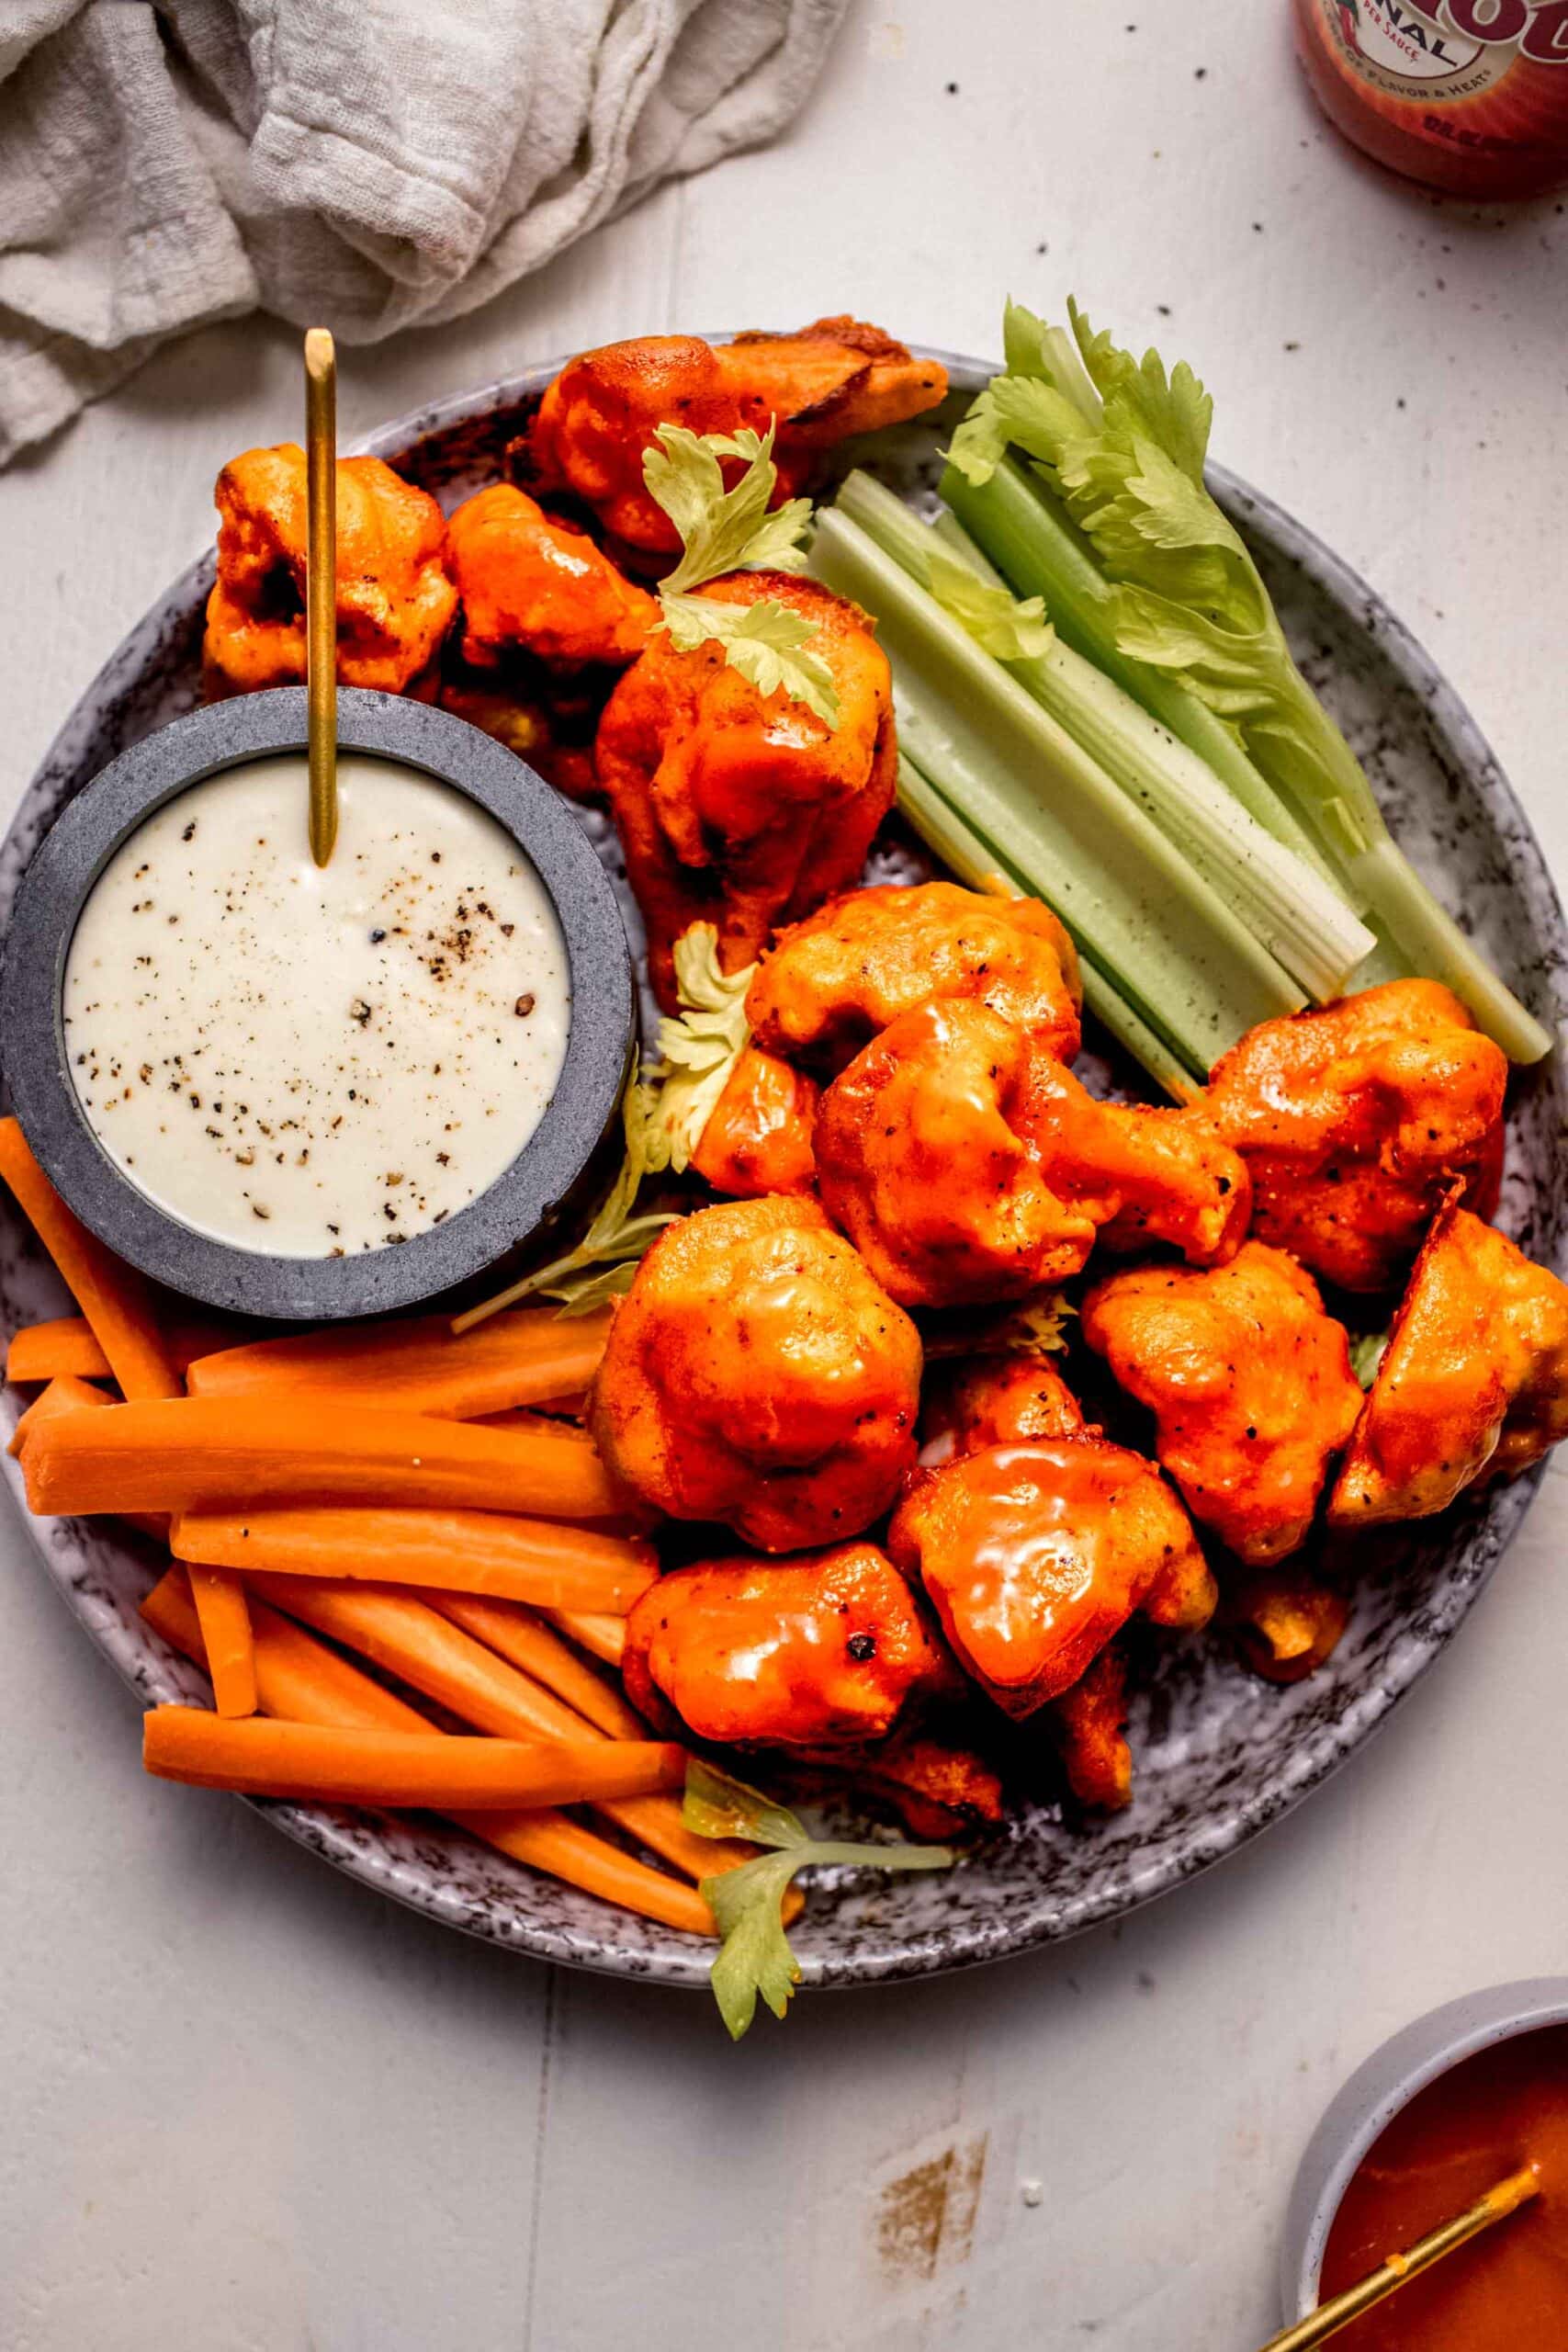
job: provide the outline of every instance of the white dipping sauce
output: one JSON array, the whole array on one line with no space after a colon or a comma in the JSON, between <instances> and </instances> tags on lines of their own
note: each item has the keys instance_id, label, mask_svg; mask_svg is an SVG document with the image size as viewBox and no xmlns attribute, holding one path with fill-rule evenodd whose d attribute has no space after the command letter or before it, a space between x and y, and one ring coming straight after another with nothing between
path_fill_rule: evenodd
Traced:
<instances>
[{"instance_id":1,"label":"white dipping sauce","mask_svg":"<svg viewBox=\"0 0 1568 2352\"><path fill-rule=\"evenodd\" d=\"M309 851L307 768L302 753L260 759L198 783L155 812L116 854L88 896L69 949L62 998L69 1067L88 1122L112 1159L140 1190L185 1224L233 1247L278 1256L327 1257L402 1242L461 1208L502 1175L537 1125L561 1071L570 1012L567 955L553 908L537 875L503 827L455 788L398 763L347 752L339 756L340 836L331 864L318 870Z\"/></svg>"}]
</instances>

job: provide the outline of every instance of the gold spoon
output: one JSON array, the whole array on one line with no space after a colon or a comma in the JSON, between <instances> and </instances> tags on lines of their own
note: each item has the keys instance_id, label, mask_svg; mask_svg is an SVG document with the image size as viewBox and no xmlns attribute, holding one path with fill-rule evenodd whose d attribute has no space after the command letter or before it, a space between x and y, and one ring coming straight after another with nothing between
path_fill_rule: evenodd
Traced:
<instances>
[{"instance_id":1,"label":"gold spoon","mask_svg":"<svg viewBox=\"0 0 1568 2352\"><path fill-rule=\"evenodd\" d=\"M1465 2212L1433 2231L1405 2251L1393 2256L1379 2268L1268 2341L1260 2352L1310 2352L1438 2261L1540 2194L1540 2183L1537 2167L1531 2163L1495 2186Z\"/></svg>"},{"instance_id":2,"label":"gold spoon","mask_svg":"<svg viewBox=\"0 0 1568 2352\"><path fill-rule=\"evenodd\" d=\"M332 856L338 831L336 746L335 349L330 331L313 327L305 336L307 479L307 614L308 748L310 851L317 867L326 867Z\"/></svg>"}]
</instances>

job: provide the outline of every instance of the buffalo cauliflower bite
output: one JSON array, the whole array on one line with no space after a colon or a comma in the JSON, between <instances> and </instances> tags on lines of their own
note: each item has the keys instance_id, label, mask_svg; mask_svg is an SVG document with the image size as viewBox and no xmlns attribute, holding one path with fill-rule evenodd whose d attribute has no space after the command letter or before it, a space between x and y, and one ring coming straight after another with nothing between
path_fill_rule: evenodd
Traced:
<instances>
[{"instance_id":1,"label":"buffalo cauliflower bite","mask_svg":"<svg viewBox=\"0 0 1568 2352\"><path fill-rule=\"evenodd\" d=\"M815 625L809 650L828 665L838 695L838 723L833 729L781 687L764 695L726 660L723 645L711 639L682 652L660 631L615 686L600 722L595 754L600 783L609 799L648 934L650 979L662 1007L679 1010L673 966L674 943L696 922L715 924L722 969L736 972L756 960L777 924L797 919L858 877L873 836L894 798L897 756L888 663L863 614L816 582L783 573L755 571L728 576L693 592L698 599L743 607L766 600L783 604Z\"/></svg>"},{"instance_id":2,"label":"buffalo cauliflower bite","mask_svg":"<svg viewBox=\"0 0 1568 2352\"><path fill-rule=\"evenodd\" d=\"M882 1738L893 1729L913 1690L938 1679L938 1657L908 1584L874 1544L862 1541L784 1560L724 1558L676 1569L649 1587L627 1619L623 1673L632 1703L656 1723L671 1719L703 1740L797 1747L833 1747Z\"/></svg>"},{"instance_id":3,"label":"buffalo cauliflower bite","mask_svg":"<svg viewBox=\"0 0 1568 2352\"><path fill-rule=\"evenodd\" d=\"M810 1193L815 1185L814 1131L818 1089L811 1078L750 1045L741 1050L692 1155L691 1165L715 1191L734 1197Z\"/></svg>"},{"instance_id":4,"label":"buffalo cauliflower bite","mask_svg":"<svg viewBox=\"0 0 1568 2352\"><path fill-rule=\"evenodd\" d=\"M930 1372L922 1395L920 1462L927 1466L989 1447L1080 1434L1087 1429L1082 1410L1056 1366L1047 1357L1021 1351L1009 1354L964 1358Z\"/></svg>"},{"instance_id":5,"label":"buffalo cauliflower bite","mask_svg":"<svg viewBox=\"0 0 1568 2352\"><path fill-rule=\"evenodd\" d=\"M907 1306L943 1306L1007 1299L1080 1272L1102 1227L1111 1241L1169 1240L1201 1263L1233 1255L1247 1222L1248 1191L1243 1164L1202 1123L1181 1114L1100 1102L1019 1029L979 1001L928 1003L898 1018L863 1049L820 1098L815 1144L819 1196L893 1296Z\"/></svg>"},{"instance_id":6,"label":"buffalo cauliflower bite","mask_svg":"<svg viewBox=\"0 0 1568 2352\"><path fill-rule=\"evenodd\" d=\"M602 799L592 756L592 715L585 722L581 696L560 694L541 670L527 678L502 678L458 668L443 678L437 696L441 707L498 741L531 766L550 786L583 805Z\"/></svg>"},{"instance_id":7,"label":"buffalo cauliflower bite","mask_svg":"<svg viewBox=\"0 0 1568 2352\"><path fill-rule=\"evenodd\" d=\"M1002 1784L996 1771L973 1750L902 1725L880 1743L845 1751L833 1760L850 1791L880 1796L897 1810L909 1832L918 1838L943 1839L962 1832L994 1826L1003 1818Z\"/></svg>"},{"instance_id":8,"label":"buffalo cauliflower bite","mask_svg":"<svg viewBox=\"0 0 1568 2352\"><path fill-rule=\"evenodd\" d=\"M676 553L680 541L671 520L645 487L643 459L661 424L672 421L699 435L775 430L776 503L801 488L818 454L847 436L904 421L939 403L946 391L946 372L936 361L918 359L883 331L846 316L821 320L791 334L745 334L717 347L691 335L646 336L603 346L572 359L547 389L526 437L525 458L540 487L566 491L593 509L607 531L646 558Z\"/></svg>"},{"instance_id":9,"label":"buffalo cauliflower bite","mask_svg":"<svg viewBox=\"0 0 1568 2352\"><path fill-rule=\"evenodd\" d=\"M626 580L586 535L548 516L531 497L510 484L495 484L479 492L456 509L447 525L448 560L462 605L462 658L476 669L492 669L509 656L526 654L552 668L575 670L592 663L624 667L638 655L660 615L657 600L644 589Z\"/></svg>"},{"instance_id":10,"label":"buffalo cauliflower bite","mask_svg":"<svg viewBox=\"0 0 1568 2352\"><path fill-rule=\"evenodd\" d=\"M784 1551L847 1540L887 1510L915 1458L921 1348L917 1331L812 1201L772 1197L705 1208L667 1229L639 1265L631 1291L617 1311L591 1398L590 1422L604 1460L639 1499L675 1519L724 1521L763 1552Z\"/></svg>"},{"instance_id":11,"label":"buffalo cauliflower bite","mask_svg":"<svg viewBox=\"0 0 1568 2352\"><path fill-rule=\"evenodd\" d=\"M1501 1167L1506 1059L1498 1046L1476 1030L1466 1008L1438 981L1408 978L1376 987L1325 1008L1260 1023L1216 1064L1205 1101L1206 1114L1248 1163L1254 1187L1254 1229L1259 1238L1288 1250L1314 1272L1348 1291L1375 1291L1398 1280L1455 1177L1462 1179L1472 1205L1485 1216L1495 1204Z\"/></svg>"},{"instance_id":12,"label":"buffalo cauliflower bite","mask_svg":"<svg viewBox=\"0 0 1568 2352\"><path fill-rule=\"evenodd\" d=\"M1100 1438L1069 1437L1031 1444L987 1448L923 1474L894 1515L887 1545L895 1564L919 1575L958 1660L1006 1713L1021 1718L1071 1689L1135 1609L1168 1625L1201 1625L1213 1611L1215 1589L1180 1502L1147 1461Z\"/></svg>"},{"instance_id":13,"label":"buffalo cauliflower bite","mask_svg":"<svg viewBox=\"0 0 1568 2352\"><path fill-rule=\"evenodd\" d=\"M1361 1391L1351 1371L1347 1333L1325 1313L1313 1278L1282 1251L1249 1239L1227 1266L1200 1271L1156 1263L1118 1272L1092 1288L1083 1303L1083 1332L1088 1344L1106 1359L1118 1383L1156 1417L1156 1457L1175 1480L1194 1517L1249 1566L1265 1566L1295 1551L1306 1538L1331 1460L1346 1446L1361 1408Z\"/></svg>"},{"instance_id":14,"label":"buffalo cauliflower bite","mask_svg":"<svg viewBox=\"0 0 1568 2352\"><path fill-rule=\"evenodd\" d=\"M457 595L445 563L446 526L439 506L427 492L403 481L378 458L341 458L336 469L337 676L344 685L401 693L423 684L452 620ZM218 696L299 683L306 679L306 461L303 450L292 444L247 451L224 466L214 490L220 514L216 580L208 603L203 654L209 691Z\"/></svg>"},{"instance_id":15,"label":"buffalo cauliflower bite","mask_svg":"<svg viewBox=\"0 0 1568 2352\"><path fill-rule=\"evenodd\" d=\"M1079 1680L1050 1704L1050 1723L1071 1792L1080 1804L1098 1811L1122 1811L1132 1802L1133 1756L1125 1736L1127 1668L1120 1645L1112 1644L1095 1658Z\"/></svg>"},{"instance_id":16,"label":"buffalo cauliflower bite","mask_svg":"<svg viewBox=\"0 0 1568 2352\"><path fill-rule=\"evenodd\" d=\"M1568 1288L1548 1269L1533 1264L1501 1233L1451 1201L1437 1219L1416 1263L1330 1502L1329 1523L1340 1528L1426 1517L1441 1510L1483 1474L1508 1479L1526 1470L1568 1433Z\"/></svg>"},{"instance_id":17,"label":"buffalo cauliflower bite","mask_svg":"<svg viewBox=\"0 0 1568 2352\"><path fill-rule=\"evenodd\" d=\"M1348 1597L1337 1588L1324 1582L1301 1563L1294 1561L1247 1576L1226 1599L1226 1617L1235 1625L1246 1661L1261 1678L1282 1685L1308 1678L1333 1654L1348 1625L1350 1612Z\"/></svg>"},{"instance_id":18,"label":"buffalo cauliflower bite","mask_svg":"<svg viewBox=\"0 0 1568 2352\"><path fill-rule=\"evenodd\" d=\"M911 887L878 886L849 891L783 933L749 985L746 1010L757 1044L791 1060L836 1070L899 1016L932 1001L976 1000L1007 1019L1049 1054L1069 1061L1079 1050L1081 990L1077 962L1070 938L1049 909L1037 899L992 898L942 881Z\"/></svg>"},{"instance_id":19,"label":"buffalo cauliflower bite","mask_svg":"<svg viewBox=\"0 0 1568 2352\"><path fill-rule=\"evenodd\" d=\"M829 1216L849 1234L880 1282L902 1305L939 1306L1016 1297L1079 1270L1093 1244L1095 1220L1057 1194L1030 1146L1028 1114L1033 1089L1033 1049L1023 1033L978 1002L936 1002L904 1014L863 1049L826 1091L818 1108L816 1154L819 1195Z\"/></svg>"}]
</instances>

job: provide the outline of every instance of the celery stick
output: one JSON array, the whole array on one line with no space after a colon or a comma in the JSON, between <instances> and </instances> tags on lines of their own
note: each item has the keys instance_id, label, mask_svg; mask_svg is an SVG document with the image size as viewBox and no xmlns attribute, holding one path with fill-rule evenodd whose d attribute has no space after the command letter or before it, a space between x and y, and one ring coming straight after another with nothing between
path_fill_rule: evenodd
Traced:
<instances>
[{"instance_id":1,"label":"celery stick","mask_svg":"<svg viewBox=\"0 0 1568 2352\"><path fill-rule=\"evenodd\" d=\"M1027 692L847 516L830 509L819 516L810 560L815 575L873 615L893 666L900 734L914 763L1004 856L1013 872L1052 902L1091 960L1186 1062L1201 1070L1256 1023L1302 1007L1302 992L1146 816Z\"/></svg>"},{"instance_id":2,"label":"celery stick","mask_svg":"<svg viewBox=\"0 0 1568 2352\"><path fill-rule=\"evenodd\" d=\"M1007 588L1008 582L950 509L943 506L932 520L929 527L950 552L969 564L988 585ZM845 482L855 481L857 474L852 474Z\"/></svg>"},{"instance_id":3,"label":"celery stick","mask_svg":"<svg viewBox=\"0 0 1568 2352\"><path fill-rule=\"evenodd\" d=\"M1202 760L1254 819L1320 874L1343 888L1314 836L1279 796L1223 721L1182 684L1122 653L1116 643L1107 582L1088 543L1046 485L1010 455L1001 460L988 481L977 487L951 465L942 476L942 493L960 523L1020 596L1041 594L1061 639L1111 677Z\"/></svg>"},{"instance_id":4,"label":"celery stick","mask_svg":"<svg viewBox=\"0 0 1568 2352\"><path fill-rule=\"evenodd\" d=\"M1314 866L1292 854L1228 795L1204 763L1100 668L1058 638L1042 655L1010 661L1006 667L1175 842L1281 966L1320 1002L1334 1001L1377 943ZM914 579L926 585L937 535L903 503L868 475L853 472L842 485L837 504Z\"/></svg>"},{"instance_id":5,"label":"celery stick","mask_svg":"<svg viewBox=\"0 0 1568 2352\"><path fill-rule=\"evenodd\" d=\"M1173 675L1121 650L1110 633L1107 583L1091 548L1047 484L1009 455L978 488L950 466L942 478L942 495L1018 594L1043 595L1056 628L1203 756L1261 823L1330 876L1352 907L1368 920L1379 944L1354 976L1358 988L1415 971L1443 979L1514 1062L1531 1064L1551 1050L1552 1036L1517 999L1416 876L1391 837L1359 763L1299 672L1283 663L1276 684L1289 710L1291 728L1250 729L1250 752L1240 750L1224 723Z\"/></svg>"},{"instance_id":6,"label":"celery stick","mask_svg":"<svg viewBox=\"0 0 1568 2352\"><path fill-rule=\"evenodd\" d=\"M1368 897L1405 958L1404 967L1443 982L1466 1006L1479 1024L1516 1064L1532 1065L1551 1052L1554 1037L1511 992L1421 880L1387 831L1348 868L1353 881L1365 886Z\"/></svg>"},{"instance_id":7,"label":"celery stick","mask_svg":"<svg viewBox=\"0 0 1568 2352\"><path fill-rule=\"evenodd\" d=\"M1033 895L999 855L944 799L904 754L900 754L897 805L911 828L952 873L972 888L1008 895ZM1080 973L1085 1004L1097 1020L1176 1103L1197 1101L1202 1092L1201 1077L1177 1057L1089 958L1080 956Z\"/></svg>"}]
</instances>

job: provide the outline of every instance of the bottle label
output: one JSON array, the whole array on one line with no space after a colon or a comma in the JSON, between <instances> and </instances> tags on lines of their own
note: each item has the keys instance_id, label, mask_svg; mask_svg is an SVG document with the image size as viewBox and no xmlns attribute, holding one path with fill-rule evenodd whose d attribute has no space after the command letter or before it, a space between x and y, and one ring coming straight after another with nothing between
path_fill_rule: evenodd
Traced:
<instances>
[{"instance_id":1,"label":"bottle label","mask_svg":"<svg viewBox=\"0 0 1568 2352\"><path fill-rule=\"evenodd\" d=\"M1389 96L1419 99L1423 104L1470 100L1496 86L1521 58L1568 68L1568 0L1317 0L1333 44L1359 78Z\"/></svg>"}]
</instances>

